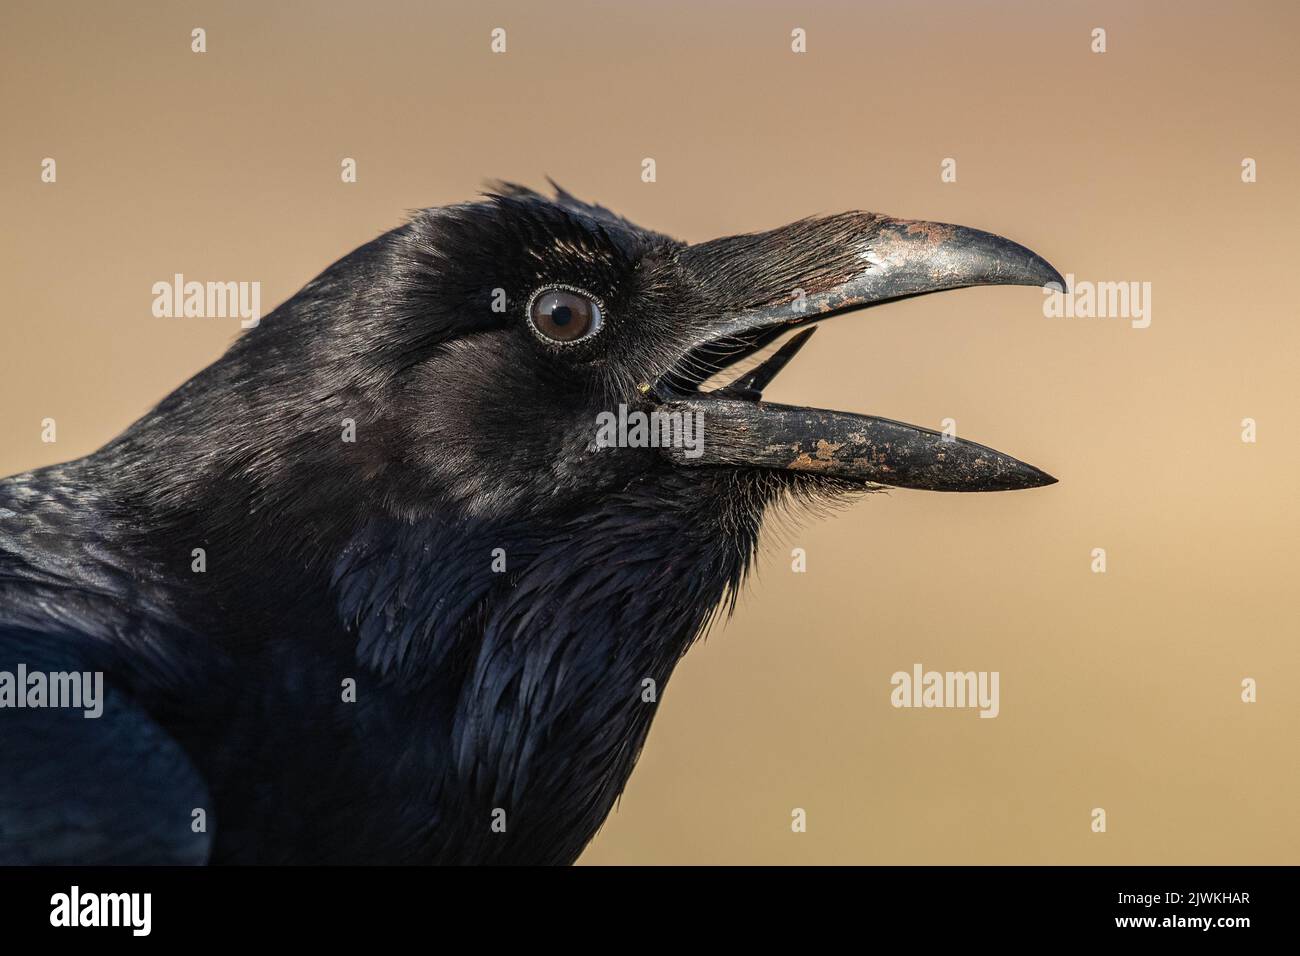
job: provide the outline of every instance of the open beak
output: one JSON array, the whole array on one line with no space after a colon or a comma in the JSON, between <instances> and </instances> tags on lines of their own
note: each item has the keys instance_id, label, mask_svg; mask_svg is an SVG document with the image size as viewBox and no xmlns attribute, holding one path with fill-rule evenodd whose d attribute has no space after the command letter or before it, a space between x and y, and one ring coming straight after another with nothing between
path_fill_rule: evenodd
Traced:
<instances>
[{"instance_id":1,"label":"open beak","mask_svg":"<svg viewBox=\"0 0 1300 956\"><path fill-rule=\"evenodd\" d=\"M758 367L716 391L682 391L660 384L652 390L661 412L699 414L703 423L702 445L688 456L683 448L662 448L662 453L685 466L738 466L813 472L857 482L938 491L993 491L1032 488L1055 483L1055 477L993 449L923 428L873 416L761 402L762 391L815 331L806 327ZM1066 286L1060 274L1039 255L1002 237L962 226L866 216L863 234L844 239L852 248L831 251L843 261L847 251L862 267L848 278L791 301L750 309L725 317L699 335L688 353L722 368L754 352L796 327L901 298L978 285Z\"/></svg>"}]
</instances>

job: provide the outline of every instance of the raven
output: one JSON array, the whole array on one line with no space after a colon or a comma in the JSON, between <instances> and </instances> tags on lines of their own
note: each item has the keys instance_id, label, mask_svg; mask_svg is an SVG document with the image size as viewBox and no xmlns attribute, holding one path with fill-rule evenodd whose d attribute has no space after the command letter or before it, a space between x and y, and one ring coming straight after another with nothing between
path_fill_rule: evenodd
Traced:
<instances>
[{"instance_id":1,"label":"raven","mask_svg":"<svg viewBox=\"0 0 1300 956\"><path fill-rule=\"evenodd\" d=\"M965 286L1064 283L1042 257L978 229L856 212L799 221L773 230L686 245L556 189L553 197L501 182L475 201L426 210L336 262L113 441L89 456L0 481L0 863L572 863L595 833L630 777L673 667L697 637L732 604L754 553L763 517L775 507L891 486L948 491L1021 490L1054 482L1046 473L985 447L885 419L761 402L761 393L821 319L896 299ZM94 687L102 681L98 716L54 698ZM598 422L617 412L621 424L597 441Z\"/></svg>"}]
</instances>

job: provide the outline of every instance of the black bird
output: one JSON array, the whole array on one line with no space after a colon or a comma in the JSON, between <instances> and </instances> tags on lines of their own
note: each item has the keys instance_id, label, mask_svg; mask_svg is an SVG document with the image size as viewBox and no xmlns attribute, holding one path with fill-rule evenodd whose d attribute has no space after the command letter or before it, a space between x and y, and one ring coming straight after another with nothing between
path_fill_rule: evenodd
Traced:
<instances>
[{"instance_id":1,"label":"black bird","mask_svg":"<svg viewBox=\"0 0 1300 956\"><path fill-rule=\"evenodd\" d=\"M706 381L810 322L895 299L961 286L1064 283L1044 259L1009 241L974 229L852 212L690 246L639 227L599 206L501 183L479 201L425 211L338 261L117 438L90 456L0 481L0 863L571 863L594 835L629 778L674 665L740 587L766 513L784 503L889 486L951 491L1019 490L1053 482L1045 473L982 446L879 418L762 403L761 391L808 336L805 328L764 362L710 391ZM102 673L102 716L39 705L38 676ZM611 446L598 438L598 421L644 414L657 443L632 430Z\"/></svg>"}]
</instances>

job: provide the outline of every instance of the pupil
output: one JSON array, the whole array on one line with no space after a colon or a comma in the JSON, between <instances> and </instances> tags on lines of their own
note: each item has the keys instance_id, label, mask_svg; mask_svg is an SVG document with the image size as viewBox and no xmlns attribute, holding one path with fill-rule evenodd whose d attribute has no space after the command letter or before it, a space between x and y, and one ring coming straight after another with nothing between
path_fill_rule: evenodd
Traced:
<instances>
[{"instance_id":1,"label":"pupil","mask_svg":"<svg viewBox=\"0 0 1300 956\"><path fill-rule=\"evenodd\" d=\"M553 311L551 317L553 322L558 326L562 327L567 325L573 317L571 307L564 305L559 305Z\"/></svg>"}]
</instances>

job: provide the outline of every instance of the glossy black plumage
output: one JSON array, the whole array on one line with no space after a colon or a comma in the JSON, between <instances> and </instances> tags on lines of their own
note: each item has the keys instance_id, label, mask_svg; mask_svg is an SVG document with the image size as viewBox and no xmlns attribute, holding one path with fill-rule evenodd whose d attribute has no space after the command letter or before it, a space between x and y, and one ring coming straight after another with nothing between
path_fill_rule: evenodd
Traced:
<instances>
[{"instance_id":1,"label":"glossy black plumage","mask_svg":"<svg viewBox=\"0 0 1300 956\"><path fill-rule=\"evenodd\" d=\"M774 339L776 326L711 338L709 330L739 315L767 315L796 288L827 295L858 276L884 218L856 212L692 247L635 226L597 206L504 185L483 201L427 211L334 264L116 439L90 457L0 481L0 669L102 670L110 693L101 719L51 710L0 710L0 862L562 863L574 860L606 817L632 770L675 664L741 583L767 510L790 498L812 500L867 487L861 482L780 467L681 467L652 448L595 449L595 416L624 402L649 408ZM593 342L551 351L529 333L520 310L537 289L557 282L587 290L606 304L608 325Z\"/></svg>"},{"instance_id":2,"label":"glossy black plumage","mask_svg":"<svg viewBox=\"0 0 1300 956\"><path fill-rule=\"evenodd\" d=\"M686 318L706 300L681 279L678 243L627 225L596 208L510 189L477 205L427 212L334 265L121 436L92 457L0 481L0 667L101 668L123 700L95 721L54 711L0 711L0 860L7 862L567 862L576 857L609 810L632 768L658 703L642 701L646 678L662 692L673 666L744 571L762 507L800 479L766 474L683 475L648 453L580 469L565 462L600 407L638 376L612 364L573 375L511 334L516 315L490 312L491 289L504 286L512 303L552 278L602 288L627 326L632 302L663 303ZM135 775L174 799L146 802L119 778ZM474 352L471 337L495 331L508 345ZM574 395L584 397L583 414L551 415ZM207 810L207 835L192 833L192 809ZM357 442L340 441L343 418L356 420ZM357 703L343 703L343 679L357 680ZM206 573L191 571L193 548L206 550ZM495 548L505 549L507 573L491 570ZM494 808L506 810L506 833L492 831ZM92 807L76 810L86 788L96 791Z\"/></svg>"}]
</instances>

